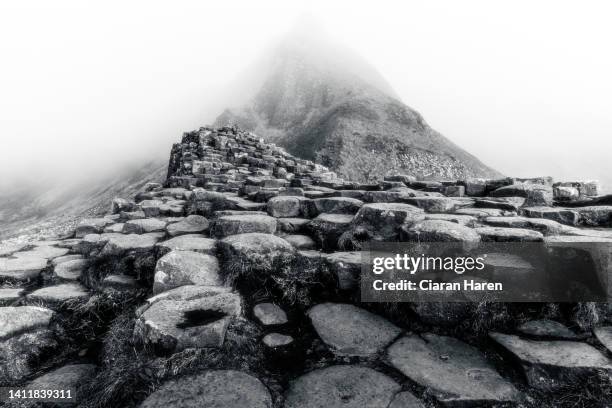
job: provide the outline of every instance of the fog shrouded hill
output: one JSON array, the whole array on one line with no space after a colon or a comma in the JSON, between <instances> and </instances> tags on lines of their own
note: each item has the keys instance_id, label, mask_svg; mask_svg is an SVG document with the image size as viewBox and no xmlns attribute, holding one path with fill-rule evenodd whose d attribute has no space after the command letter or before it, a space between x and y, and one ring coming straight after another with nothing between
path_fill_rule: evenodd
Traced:
<instances>
[{"instance_id":1,"label":"fog shrouded hill","mask_svg":"<svg viewBox=\"0 0 612 408\"><path fill-rule=\"evenodd\" d=\"M284 147L296 156L314 160L335 170L343 177L360 182L379 178L388 173L403 172L423 178L453 179L471 177L497 177L501 174L488 167L430 127L419 113L402 103L397 97L389 84L365 61L347 49L327 40L324 35L313 35L321 32L320 28L302 24L264 58L256 70L265 73L261 87L250 101L238 108L225 110L217 119L215 125L238 125Z\"/></svg>"}]
</instances>

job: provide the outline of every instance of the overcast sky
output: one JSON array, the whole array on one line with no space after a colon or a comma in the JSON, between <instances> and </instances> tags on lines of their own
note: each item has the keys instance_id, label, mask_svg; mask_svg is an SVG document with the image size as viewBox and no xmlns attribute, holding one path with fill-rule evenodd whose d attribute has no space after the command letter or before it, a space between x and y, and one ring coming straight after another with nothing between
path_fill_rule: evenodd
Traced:
<instances>
[{"instance_id":1,"label":"overcast sky","mask_svg":"<svg viewBox=\"0 0 612 408\"><path fill-rule=\"evenodd\" d=\"M183 131L211 122L228 102L222 92L262 51L289 30L298 15L307 12L318 18L331 34L361 54L379 70L406 104L418 110L435 129L506 175L527 176L552 175L558 178L599 178L612 184L612 119L610 97L612 93L611 10L610 2L520 1L319 1L109 1L99 2L22 0L0 4L0 180L6 182L21 177L44 178L72 172L84 177L105 172L128 163L166 155Z\"/></svg>"}]
</instances>

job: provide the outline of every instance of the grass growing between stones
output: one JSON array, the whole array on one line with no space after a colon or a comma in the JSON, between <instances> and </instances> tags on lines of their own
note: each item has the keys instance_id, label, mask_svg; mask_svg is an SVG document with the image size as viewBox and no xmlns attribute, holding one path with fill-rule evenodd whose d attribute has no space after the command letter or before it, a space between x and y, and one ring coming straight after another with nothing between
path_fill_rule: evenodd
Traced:
<instances>
[{"instance_id":1,"label":"grass growing between stones","mask_svg":"<svg viewBox=\"0 0 612 408\"><path fill-rule=\"evenodd\" d=\"M99 361L101 368L96 377L83 393L85 399L80 405L87 408L118 407L135 407L161 384L169 379L198 373L210 369L233 369L252 373L274 390L274 385L269 374L264 369L265 358L260 341L261 333L257 325L242 319L235 319L228 328L224 345L220 348L189 349L167 356L157 356L152 347L133 344L134 319L132 310L122 314L113 321L103 342Z\"/></svg>"}]
</instances>

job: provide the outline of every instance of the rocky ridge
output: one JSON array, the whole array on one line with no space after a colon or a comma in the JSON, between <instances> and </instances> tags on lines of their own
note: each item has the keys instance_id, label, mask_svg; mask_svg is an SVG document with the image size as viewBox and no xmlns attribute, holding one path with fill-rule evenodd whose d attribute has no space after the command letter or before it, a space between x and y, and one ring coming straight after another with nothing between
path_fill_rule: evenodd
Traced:
<instances>
[{"instance_id":1,"label":"rocky ridge","mask_svg":"<svg viewBox=\"0 0 612 408\"><path fill-rule=\"evenodd\" d=\"M521 406L573 406L577 399L586 407L610 399L612 367L610 343L611 315L608 304L564 304L519 305L496 303L367 304L360 302L361 245L369 241L425 240L463 242L491 241L582 242L612 242L612 209L593 183L554 183L549 179L475 179L430 181L396 173L375 184L346 181L323 166L296 157L248 132L226 128L203 128L186 134L172 149L166 184L149 183L133 198L115 198L106 217L81 220L71 237L23 244L0 244L0 385L35 386L57 381L81 391L79 406L354 407ZM521 259L509 261L520 268Z\"/></svg>"}]
</instances>

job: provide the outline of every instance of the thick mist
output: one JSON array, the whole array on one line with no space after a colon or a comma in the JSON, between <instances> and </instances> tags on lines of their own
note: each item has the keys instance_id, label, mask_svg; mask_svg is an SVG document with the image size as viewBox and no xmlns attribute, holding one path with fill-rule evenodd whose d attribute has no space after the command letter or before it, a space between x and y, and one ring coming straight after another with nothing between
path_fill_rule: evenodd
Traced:
<instances>
[{"instance_id":1,"label":"thick mist","mask_svg":"<svg viewBox=\"0 0 612 408\"><path fill-rule=\"evenodd\" d=\"M492 167L508 175L525 176L551 175L558 179L600 178L608 191L612 183L612 162L608 159L612 126L608 99L612 91L612 57L607 51L612 28L606 20L611 7L605 2L586 1L579 6L568 2L514 2L504 5L483 1L448 2L424 1L361 3L339 1L333 2L233 1L212 5L201 2L107 2L98 6L75 1L2 3L0 6L0 165L0 186L6 193L14 183L34 182L46 184L96 181L111 173L155 159L165 160L172 142L178 140L182 132L210 122L225 108L246 99L266 72L249 72L250 66L289 30L298 16L307 11L324 25L331 36L351 47L380 72L401 100L421 113L430 125Z\"/></svg>"}]
</instances>

